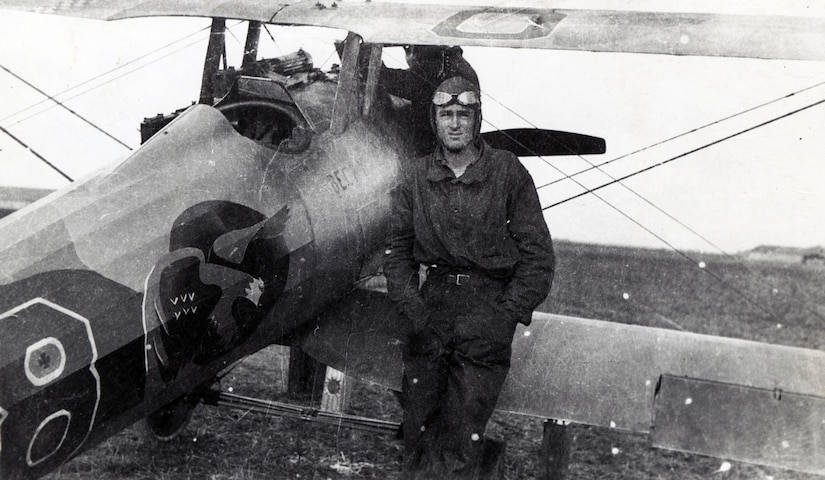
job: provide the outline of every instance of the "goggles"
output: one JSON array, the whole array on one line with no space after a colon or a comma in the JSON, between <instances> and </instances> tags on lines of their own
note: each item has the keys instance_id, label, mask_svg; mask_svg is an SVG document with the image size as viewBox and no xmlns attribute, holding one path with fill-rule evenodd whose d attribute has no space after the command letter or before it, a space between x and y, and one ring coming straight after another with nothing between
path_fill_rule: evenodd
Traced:
<instances>
[{"instance_id":1,"label":"goggles","mask_svg":"<svg viewBox=\"0 0 825 480\"><path fill-rule=\"evenodd\" d=\"M438 91L433 94L432 103L437 106L445 106L454 103L464 106L475 106L480 103L478 94L473 91L465 91L457 94L453 94L445 92Z\"/></svg>"}]
</instances>

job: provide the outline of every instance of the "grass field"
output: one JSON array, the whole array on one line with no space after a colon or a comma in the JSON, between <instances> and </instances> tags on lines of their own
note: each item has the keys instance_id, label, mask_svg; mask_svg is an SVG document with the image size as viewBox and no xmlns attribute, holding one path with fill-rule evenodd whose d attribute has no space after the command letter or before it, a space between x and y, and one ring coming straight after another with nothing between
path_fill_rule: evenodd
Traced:
<instances>
[{"instance_id":1,"label":"grass field","mask_svg":"<svg viewBox=\"0 0 825 480\"><path fill-rule=\"evenodd\" d=\"M745 262L729 257L691 253L690 260L674 252L557 243L558 268L552 294L540 309L549 312L817 349L825 349L825 268L775 262ZM235 410L199 407L183 434L169 442L159 442L147 436L138 424L78 457L48 477L54 480L83 479L283 479L399 478L402 443L391 435L367 433L284 418L271 418ZM652 448L648 436L622 433L605 429L572 424L573 447L568 479L723 479L802 480L822 477ZM542 419L495 413L486 435L507 442L506 479L538 479ZM284 347L270 347L249 358L222 380L221 388L246 395L296 403L285 396L288 356ZM392 394L377 387L355 381L349 414L399 421L400 411Z\"/></svg>"}]
</instances>

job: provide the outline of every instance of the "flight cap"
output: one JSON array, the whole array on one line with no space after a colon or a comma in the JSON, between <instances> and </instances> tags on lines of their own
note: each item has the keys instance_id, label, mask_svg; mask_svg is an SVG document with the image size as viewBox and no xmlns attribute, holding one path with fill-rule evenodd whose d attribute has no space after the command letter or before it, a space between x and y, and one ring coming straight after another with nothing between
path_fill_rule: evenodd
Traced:
<instances>
[{"instance_id":1,"label":"flight cap","mask_svg":"<svg viewBox=\"0 0 825 480\"><path fill-rule=\"evenodd\" d=\"M434 93L431 108L431 116L432 128L434 132L436 131L435 122L435 112L437 106L444 106L456 103L464 106L468 106L475 109L474 141L479 139L480 133L482 117L481 112L481 101L480 90L476 84L467 78L460 76L454 76L445 80L439 84Z\"/></svg>"}]
</instances>

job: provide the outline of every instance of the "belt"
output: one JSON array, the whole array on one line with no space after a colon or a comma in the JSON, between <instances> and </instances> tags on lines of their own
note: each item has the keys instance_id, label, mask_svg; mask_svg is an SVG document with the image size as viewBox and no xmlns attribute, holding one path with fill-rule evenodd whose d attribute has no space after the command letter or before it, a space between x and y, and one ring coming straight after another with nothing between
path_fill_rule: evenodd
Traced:
<instances>
[{"instance_id":1,"label":"belt","mask_svg":"<svg viewBox=\"0 0 825 480\"><path fill-rule=\"evenodd\" d=\"M428 268L427 275L428 279L432 278L439 283L445 283L449 285L462 286L500 284L507 281L507 279L493 277L476 270L465 270L453 267L437 266L433 265Z\"/></svg>"}]
</instances>

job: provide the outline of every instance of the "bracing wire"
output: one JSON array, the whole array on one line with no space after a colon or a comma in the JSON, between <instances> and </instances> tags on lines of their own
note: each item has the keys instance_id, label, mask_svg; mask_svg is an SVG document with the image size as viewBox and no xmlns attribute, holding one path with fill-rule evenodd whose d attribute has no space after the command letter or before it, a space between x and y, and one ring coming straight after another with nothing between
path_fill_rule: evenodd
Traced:
<instances>
[{"instance_id":1,"label":"bracing wire","mask_svg":"<svg viewBox=\"0 0 825 480\"><path fill-rule=\"evenodd\" d=\"M65 103L50 95L33 84L12 71L8 68L6 66L0 65L0 69L5 71L16 79L29 87L53 102L58 106L63 108L71 114L122 146L131 151L132 149L130 146L112 134L66 105Z\"/></svg>"},{"instance_id":2,"label":"bracing wire","mask_svg":"<svg viewBox=\"0 0 825 480\"><path fill-rule=\"evenodd\" d=\"M104 72L98 74L92 77L53 95L53 97L58 97L95 81L112 73L125 68L156 53L210 29L211 28L207 26L181 38L157 48ZM27 106L0 119L0 123L6 122L9 119L49 101L47 98ZM190 47L191 43L183 48L175 51L177 52ZM84 94L94 90L91 89L84 92Z\"/></svg>"},{"instance_id":3,"label":"bracing wire","mask_svg":"<svg viewBox=\"0 0 825 480\"><path fill-rule=\"evenodd\" d=\"M582 192L543 208L548 209L588 194L614 184L620 183L627 179L652 170L656 168L692 154L749 132L809 109L825 103L825 99L823 99L799 108L737 132L674 156L670 158L618 178L614 178L602 171L606 175L610 177L611 181L590 189L586 189ZM582 186L579 182L575 182L579 185ZM573 180L572 175L569 179Z\"/></svg>"},{"instance_id":4,"label":"bracing wire","mask_svg":"<svg viewBox=\"0 0 825 480\"><path fill-rule=\"evenodd\" d=\"M180 48L158 57L144 64L138 66L128 71L122 73L81 92L62 100L64 103L89 93L110 83L176 54L188 48L201 44L204 39L198 39L184 45ZM61 95L103 77L139 60L155 53L169 46L191 37L205 30L202 29L181 39L166 45L115 68L100 74L75 86L71 87L56 95ZM41 114L55 106L55 104L42 110L38 111L15 122L15 125ZM0 120L1 122L11 117L36 106L49 100L43 100L25 108L18 112ZM206 27L207 30L212 27Z\"/></svg>"},{"instance_id":5,"label":"bracing wire","mask_svg":"<svg viewBox=\"0 0 825 480\"><path fill-rule=\"evenodd\" d=\"M55 165L14 135L5 128L0 125L0 132L4 133L10 138L22 146L36 157L69 181L73 181L73 179Z\"/></svg>"},{"instance_id":6,"label":"bracing wire","mask_svg":"<svg viewBox=\"0 0 825 480\"><path fill-rule=\"evenodd\" d=\"M160 47L107 71L92 77L63 91L51 96L36 87L32 84L3 66L1 67L20 81L34 89L46 98L30 105L1 119L0 123L49 101L54 102L51 106L34 113L15 122L16 125L59 105L125 147L131 151L130 147L101 128L83 117L73 110L67 107L65 103L80 96L84 95L111 82L177 53L183 50L202 42L202 38L189 43L178 49L119 75L111 78L106 81L63 100L59 101L55 98L63 95L137 62L171 46L197 35L211 27L206 27ZM0 126L1 131L28 150L37 158L71 182L72 178L55 165L10 132L7 128Z\"/></svg>"},{"instance_id":7,"label":"bracing wire","mask_svg":"<svg viewBox=\"0 0 825 480\"><path fill-rule=\"evenodd\" d=\"M825 80L787 95L776 98L728 116L724 117L687 131L675 135L601 163L593 164L579 171L554 180L542 185L537 186L537 190L545 188L565 180L569 177L576 176L589 172L593 170L598 170L602 167L639 154L650 149L660 146L718 125L722 123L743 115L753 112L770 105L783 101L790 97L821 87L825 84ZM505 105L501 105L506 109L517 116L518 114Z\"/></svg>"}]
</instances>

